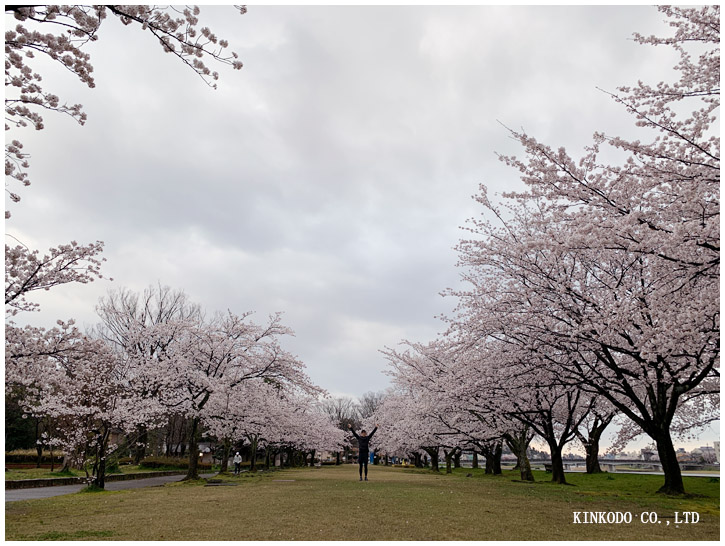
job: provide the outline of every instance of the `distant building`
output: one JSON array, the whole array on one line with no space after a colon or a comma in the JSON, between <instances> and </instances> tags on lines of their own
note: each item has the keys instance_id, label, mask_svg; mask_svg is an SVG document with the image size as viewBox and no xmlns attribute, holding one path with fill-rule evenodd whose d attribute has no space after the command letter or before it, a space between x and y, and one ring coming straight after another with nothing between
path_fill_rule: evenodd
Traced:
<instances>
[{"instance_id":1,"label":"distant building","mask_svg":"<svg viewBox=\"0 0 725 546\"><path fill-rule=\"evenodd\" d=\"M702 446L692 450L691 455L694 460L701 461L707 463L713 463L717 461L718 457L716 450L710 446Z\"/></svg>"}]
</instances>

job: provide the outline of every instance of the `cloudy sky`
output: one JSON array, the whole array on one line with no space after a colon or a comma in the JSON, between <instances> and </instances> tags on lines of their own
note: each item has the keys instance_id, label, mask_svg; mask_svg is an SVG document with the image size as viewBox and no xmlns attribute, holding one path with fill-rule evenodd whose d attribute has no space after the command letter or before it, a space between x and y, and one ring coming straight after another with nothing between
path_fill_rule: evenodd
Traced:
<instances>
[{"instance_id":1,"label":"cloudy sky","mask_svg":"<svg viewBox=\"0 0 725 546\"><path fill-rule=\"evenodd\" d=\"M46 130L17 134L31 155L31 187L24 190L5 231L33 247L43 249L72 240L105 242L104 274L115 280L57 288L36 298L43 310L19 320L49 326L57 319L75 317L82 326L96 323L94 304L108 289L124 287L139 291L156 282L182 289L208 310L256 311L259 322L274 311L284 311L284 321L297 333L286 345L304 361L313 380L334 395L357 395L386 388L385 362L378 350L405 340L428 341L445 327L435 316L450 312L456 303L439 292L458 285L455 247L466 219L481 213L471 198L481 182L497 193L520 185L516 172L506 168L495 155L521 152L503 127L522 128L549 144L580 150L597 130L619 135L631 130L631 119L603 92L641 80L655 82L667 77L674 60L669 50L636 45L631 35L668 32L662 16L653 7L251 7L243 17L230 7L202 7L201 20L238 52L245 67L239 72L220 66L219 90L214 91L139 30L109 19L100 30L100 40L87 48L95 65L96 89L87 89L61 68L40 64L46 88L70 103L83 103L89 119L84 128L59 115L46 114Z\"/></svg>"}]
</instances>

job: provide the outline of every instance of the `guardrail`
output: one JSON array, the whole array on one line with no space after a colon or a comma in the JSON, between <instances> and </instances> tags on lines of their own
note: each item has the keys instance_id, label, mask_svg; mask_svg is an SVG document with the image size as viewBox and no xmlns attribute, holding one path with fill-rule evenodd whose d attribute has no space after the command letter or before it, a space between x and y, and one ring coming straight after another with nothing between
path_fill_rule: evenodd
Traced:
<instances>
[{"instance_id":1,"label":"guardrail","mask_svg":"<svg viewBox=\"0 0 725 546\"><path fill-rule=\"evenodd\" d=\"M618 467L629 467L628 470L649 470L662 471L662 463L656 460L648 461L637 459L613 459L599 458L599 464L602 469L611 472L616 472ZM719 469L719 465L690 463L686 462L680 462L680 466L681 470L690 470L695 471L715 468ZM565 471L575 467L586 467L586 459L563 459L563 464ZM530 460L531 467L544 467L548 472L551 468L551 460Z\"/></svg>"}]
</instances>

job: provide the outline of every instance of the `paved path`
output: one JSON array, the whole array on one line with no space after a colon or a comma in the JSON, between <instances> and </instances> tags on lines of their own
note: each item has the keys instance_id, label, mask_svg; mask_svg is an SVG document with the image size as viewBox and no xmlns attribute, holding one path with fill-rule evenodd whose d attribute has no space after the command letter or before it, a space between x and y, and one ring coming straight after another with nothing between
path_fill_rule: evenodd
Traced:
<instances>
[{"instance_id":1,"label":"paved path","mask_svg":"<svg viewBox=\"0 0 725 546\"><path fill-rule=\"evenodd\" d=\"M74 493L80 491L85 485L69 485L65 486L41 487L23 489L5 490L5 502L44 498ZM158 486L168 483L181 480L184 475L173 475L160 477L120 481L110 482L106 483L105 489L111 491L136 488ZM203 474L200 476L206 478L214 476L213 474Z\"/></svg>"}]
</instances>

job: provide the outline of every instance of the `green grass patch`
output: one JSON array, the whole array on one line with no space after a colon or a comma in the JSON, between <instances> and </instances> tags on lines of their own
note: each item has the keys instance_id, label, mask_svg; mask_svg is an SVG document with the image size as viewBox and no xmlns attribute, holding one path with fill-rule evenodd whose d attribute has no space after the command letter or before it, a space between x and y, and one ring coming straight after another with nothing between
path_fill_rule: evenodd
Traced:
<instances>
[{"instance_id":1,"label":"green grass patch","mask_svg":"<svg viewBox=\"0 0 725 546\"><path fill-rule=\"evenodd\" d=\"M14 480L37 479L51 478L68 477L85 477L85 472L81 470L76 470L72 469L68 471L64 472L57 470L52 471L47 468L30 468L26 469L9 469L5 471L5 480Z\"/></svg>"},{"instance_id":2,"label":"green grass patch","mask_svg":"<svg viewBox=\"0 0 725 546\"><path fill-rule=\"evenodd\" d=\"M47 499L6 503L6 540L41 540L53 534L70 539L98 539L105 535L69 536L76 532L101 533L114 528L113 540L522 540L718 540L719 536L719 483L711 483L708 478L686 478L685 485L696 497L670 498L655 494L662 483L662 476L567 474L572 486L565 487L550 483L551 474L536 472L537 483L516 482L519 473L507 470L503 476L486 476L482 470L457 469L450 475L412 468L369 467L369 482L358 482L357 465L345 465L334 467L296 469L215 477L238 484L234 487L205 487L206 481L176 483L161 487L119 491L104 495L69 495ZM632 524L574 524L574 511L632 511ZM667 525L675 511L698 511L701 521L693 525ZM642 524L639 517L643 511L658 513L664 524Z\"/></svg>"}]
</instances>

